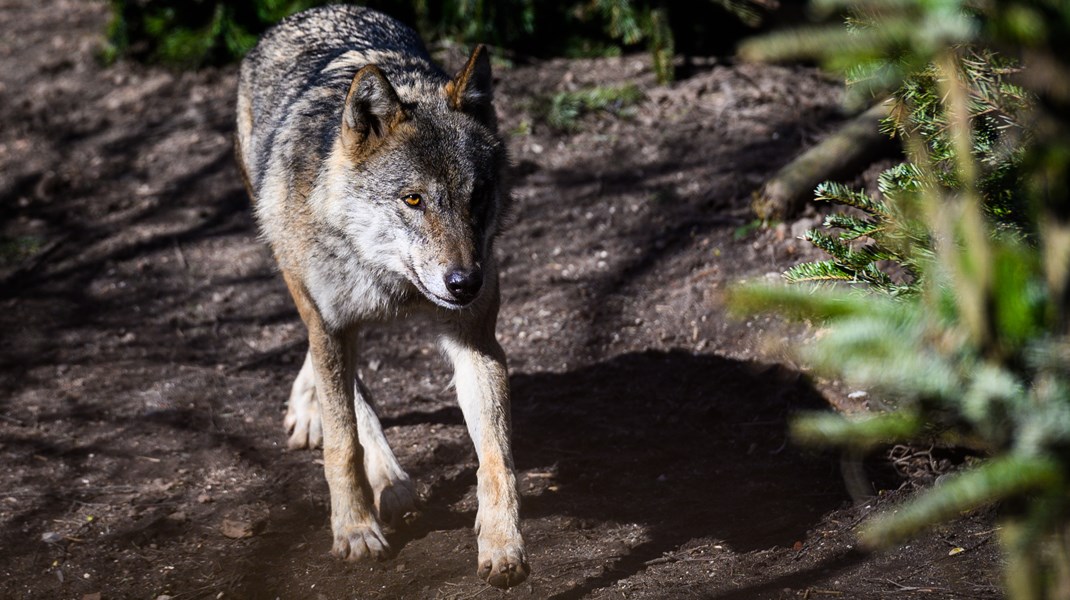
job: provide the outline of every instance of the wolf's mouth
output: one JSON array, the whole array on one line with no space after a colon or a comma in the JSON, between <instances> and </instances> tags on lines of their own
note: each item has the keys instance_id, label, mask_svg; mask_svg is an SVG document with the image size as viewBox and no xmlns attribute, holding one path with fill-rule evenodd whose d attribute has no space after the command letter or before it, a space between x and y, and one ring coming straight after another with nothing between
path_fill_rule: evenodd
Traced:
<instances>
[{"instance_id":1,"label":"wolf's mouth","mask_svg":"<svg viewBox=\"0 0 1070 600\"><path fill-rule=\"evenodd\" d=\"M410 264L405 264L409 274L409 279L418 290L422 294L433 303L447 309L456 310L464 308L470 305L475 299L465 302L461 302L454 299L441 296L433 292L425 286L414 268Z\"/></svg>"},{"instance_id":2,"label":"wolf's mouth","mask_svg":"<svg viewBox=\"0 0 1070 600\"><path fill-rule=\"evenodd\" d=\"M435 300L444 304L448 306L449 308L458 309L466 307L472 303L472 301L462 302L464 303L451 299L447 299L437 295L433 295Z\"/></svg>"}]
</instances>

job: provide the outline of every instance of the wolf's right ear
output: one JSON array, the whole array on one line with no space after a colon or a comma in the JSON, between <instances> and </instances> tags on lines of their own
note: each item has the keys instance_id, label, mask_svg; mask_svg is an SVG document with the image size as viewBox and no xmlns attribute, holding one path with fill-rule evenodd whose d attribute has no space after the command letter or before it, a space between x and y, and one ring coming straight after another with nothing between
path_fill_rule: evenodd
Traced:
<instances>
[{"instance_id":1,"label":"wolf's right ear","mask_svg":"<svg viewBox=\"0 0 1070 600\"><path fill-rule=\"evenodd\" d=\"M355 74L346 98L342 123L342 141L348 151L355 156L366 155L378 147L394 128L406 118L405 114L397 94L380 69L374 65L366 65Z\"/></svg>"}]
</instances>

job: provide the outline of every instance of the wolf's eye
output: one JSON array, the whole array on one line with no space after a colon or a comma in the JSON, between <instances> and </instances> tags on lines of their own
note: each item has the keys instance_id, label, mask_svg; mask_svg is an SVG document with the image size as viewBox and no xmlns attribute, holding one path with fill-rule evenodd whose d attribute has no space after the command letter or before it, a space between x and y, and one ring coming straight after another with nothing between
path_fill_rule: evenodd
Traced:
<instances>
[{"instance_id":1,"label":"wolf's eye","mask_svg":"<svg viewBox=\"0 0 1070 600\"><path fill-rule=\"evenodd\" d=\"M421 194L408 194L402 198L403 202L410 207L417 208L422 207L423 201Z\"/></svg>"}]
</instances>

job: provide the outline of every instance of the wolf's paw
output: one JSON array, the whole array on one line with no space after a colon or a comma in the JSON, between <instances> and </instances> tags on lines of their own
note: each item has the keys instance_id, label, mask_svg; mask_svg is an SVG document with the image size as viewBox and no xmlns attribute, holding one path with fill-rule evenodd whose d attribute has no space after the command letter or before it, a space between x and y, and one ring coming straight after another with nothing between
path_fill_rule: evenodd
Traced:
<instances>
[{"instance_id":1,"label":"wolf's paw","mask_svg":"<svg viewBox=\"0 0 1070 600\"><path fill-rule=\"evenodd\" d=\"M372 485L376 500L376 506L380 521L395 527L401 524L405 515L416 510L418 503L418 495L412 482L405 473L401 473L400 477L392 479L386 478L372 479Z\"/></svg>"},{"instance_id":2,"label":"wolf's paw","mask_svg":"<svg viewBox=\"0 0 1070 600\"><path fill-rule=\"evenodd\" d=\"M389 556L390 548L380 528L377 523L373 522L355 526L336 528L334 535L334 543L331 551L334 556L349 561L357 561L367 559L383 560Z\"/></svg>"},{"instance_id":3,"label":"wolf's paw","mask_svg":"<svg viewBox=\"0 0 1070 600\"><path fill-rule=\"evenodd\" d=\"M477 574L492 586L503 589L515 586L526 580L530 571L522 545L514 544L509 544L502 547L483 549L483 544L480 544L481 548L479 553Z\"/></svg>"}]
</instances>

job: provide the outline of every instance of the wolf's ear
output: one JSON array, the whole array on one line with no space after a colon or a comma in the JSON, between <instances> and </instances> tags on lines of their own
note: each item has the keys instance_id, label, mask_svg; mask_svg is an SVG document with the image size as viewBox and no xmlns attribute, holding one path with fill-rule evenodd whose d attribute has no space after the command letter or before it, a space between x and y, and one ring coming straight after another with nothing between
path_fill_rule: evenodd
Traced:
<instances>
[{"instance_id":1,"label":"wolf's ear","mask_svg":"<svg viewBox=\"0 0 1070 600\"><path fill-rule=\"evenodd\" d=\"M474 49L465 66L446 86L445 91L451 108L467 113L495 130L497 122L493 104L493 83L489 54L485 46L481 44Z\"/></svg>"},{"instance_id":2,"label":"wolf's ear","mask_svg":"<svg viewBox=\"0 0 1070 600\"><path fill-rule=\"evenodd\" d=\"M394 89L377 66L367 65L359 70L353 78L345 103L342 124L342 141L346 148L355 155L365 155L379 146L386 137L405 117L400 101Z\"/></svg>"}]
</instances>

